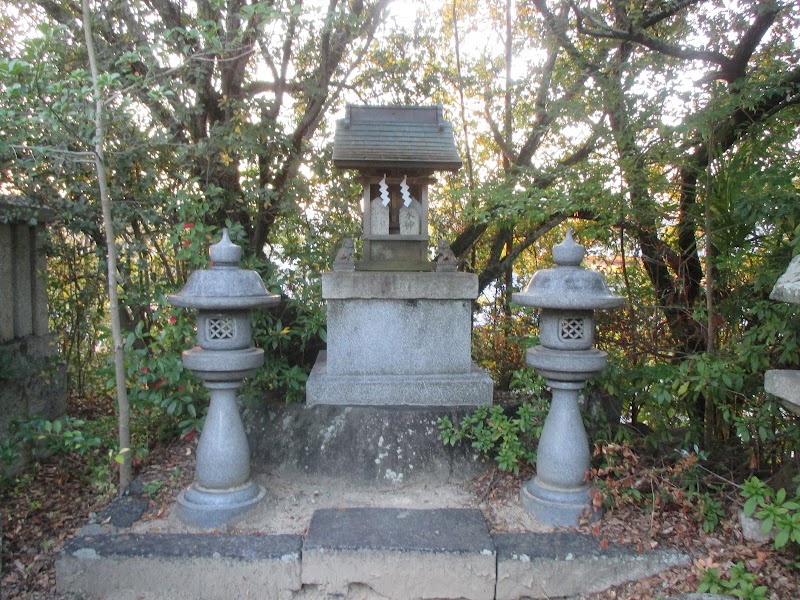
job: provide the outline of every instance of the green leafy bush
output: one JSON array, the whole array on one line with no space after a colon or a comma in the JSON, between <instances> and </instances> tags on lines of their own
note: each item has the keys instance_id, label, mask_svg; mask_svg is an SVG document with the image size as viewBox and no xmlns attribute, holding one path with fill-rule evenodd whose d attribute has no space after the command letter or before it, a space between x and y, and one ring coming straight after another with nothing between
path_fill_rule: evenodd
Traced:
<instances>
[{"instance_id":1,"label":"green leafy bush","mask_svg":"<svg viewBox=\"0 0 800 600\"><path fill-rule=\"evenodd\" d=\"M791 497L783 487L776 491L754 476L745 481L741 494L745 501L743 509L746 516L753 516L762 521L762 531L766 534L774 529L774 548L779 549L784 548L788 543L800 544L800 484L796 489Z\"/></svg>"},{"instance_id":2,"label":"green leafy bush","mask_svg":"<svg viewBox=\"0 0 800 600\"><path fill-rule=\"evenodd\" d=\"M756 575L748 570L741 561L732 566L727 579L721 576L718 569L714 568L705 570L697 591L701 593L733 595L744 600L760 600L767 597L768 588L764 585L756 585Z\"/></svg>"},{"instance_id":3,"label":"green leafy bush","mask_svg":"<svg viewBox=\"0 0 800 600\"><path fill-rule=\"evenodd\" d=\"M472 354L476 363L488 371L494 381L495 389L503 391L518 388L520 384L519 374L515 382L515 374L523 373L526 368L525 357L525 349L536 343L536 339L529 336L530 325L516 315L512 317L501 316L493 316L489 322L474 329L472 337Z\"/></svg>"},{"instance_id":4,"label":"green leafy bush","mask_svg":"<svg viewBox=\"0 0 800 600\"><path fill-rule=\"evenodd\" d=\"M18 422L14 428L13 437L20 445L34 444L46 452L52 452L85 454L104 445L101 437L87 431L87 422L82 419L70 417L63 417L55 420L48 420L39 418Z\"/></svg>"},{"instance_id":5,"label":"green leafy bush","mask_svg":"<svg viewBox=\"0 0 800 600\"><path fill-rule=\"evenodd\" d=\"M453 446L464 441L470 442L471 446L483 454L494 459L500 469L518 474L521 470L534 462L536 458L535 448L541 434L542 424L547 412L546 404L525 401L511 414L502 406L481 407L464 417L457 426L447 417L441 418L438 424L444 444Z\"/></svg>"},{"instance_id":6,"label":"green leafy bush","mask_svg":"<svg viewBox=\"0 0 800 600\"><path fill-rule=\"evenodd\" d=\"M740 561L731 568L727 579L722 577L716 567L703 571L702 578L697 592L704 593L733 595L744 600L761 600L767 598L767 585L756 586L757 576L746 569L744 563Z\"/></svg>"}]
</instances>

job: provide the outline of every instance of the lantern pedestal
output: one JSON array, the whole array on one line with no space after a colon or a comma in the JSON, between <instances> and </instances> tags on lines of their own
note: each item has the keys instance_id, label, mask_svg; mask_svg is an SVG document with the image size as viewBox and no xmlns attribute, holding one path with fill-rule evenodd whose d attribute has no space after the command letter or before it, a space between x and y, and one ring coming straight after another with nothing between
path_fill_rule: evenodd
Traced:
<instances>
[{"instance_id":1,"label":"lantern pedestal","mask_svg":"<svg viewBox=\"0 0 800 600\"><path fill-rule=\"evenodd\" d=\"M584 511L591 507L589 485L585 483L585 474L589 467L590 455L588 441L578 404L578 397L586 381L568 382L547 379L553 393L551 407L546 418L537 450L537 475L522 486L520 495L523 506L529 514L541 521L558 526L577 526ZM590 522L600 517L600 511L591 511Z\"/></svg>"},{"instance_id":2,"label":"lantern pedestal","mask_svg":"<svg viewBox=\"0 0 800 600\"><path fill-rule=\"evenodd\" d=\"M251 509L265 497L266 491L264 487L249 481L247 484L238 488L223 490L208 490L194 483L179 494L177 501L179 518L186 523L200 528L209 529L218 527L238 517Z\"/></svg>"},{"instance_id":3,"label":"lantern pedestal","mask_svg":"<svg viewBox=\"0 0 800 600\"><path fill-rule=\"evenodd\" d=\"M225 523L250 509L265 496L265 489L250 480L250 457L249 446L237 404L236 393L242 382L240 378L235 381L205 381L204 385L209 389L211 398L208 412L197 450L195 482L179 495L177 502L180 517L183 521L202 528L213 528ZM259 355L263 364L263 350L258 349Z\"/></svg>"}]
</instances>

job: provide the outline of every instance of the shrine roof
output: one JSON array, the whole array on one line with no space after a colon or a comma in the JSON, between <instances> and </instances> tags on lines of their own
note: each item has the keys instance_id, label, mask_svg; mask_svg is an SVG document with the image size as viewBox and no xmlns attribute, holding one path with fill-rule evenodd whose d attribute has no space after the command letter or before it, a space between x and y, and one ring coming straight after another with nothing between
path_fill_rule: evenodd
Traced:
<instances>
[{"instance_id":1,"label":"shrine roof","mask_svg":"<svg viewBox=\"0 0 800 600\"><path fill-rule=\"evenodd\" d=\"M333 151L333 162L336 167L362 169L377 167L456 171L463 165L454 143L452 124L444 120L441 106L361 106L347 105L345 118L337 122Z\"/></svg>"}]
</instances>

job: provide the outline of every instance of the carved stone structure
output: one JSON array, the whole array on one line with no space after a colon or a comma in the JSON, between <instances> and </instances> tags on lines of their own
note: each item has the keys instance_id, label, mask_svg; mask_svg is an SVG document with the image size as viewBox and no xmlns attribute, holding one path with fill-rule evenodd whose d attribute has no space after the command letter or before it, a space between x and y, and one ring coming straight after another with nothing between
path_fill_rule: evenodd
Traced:
<instances>
[{"instance_id":1,"label":"carved stone structure","mask_svg":"<svg viewBox=\"0 0 800 600\"><path fill-rule=\"evenodd\" d=\"M604 369L606 364L606 353L592 348L595 330L593 310L619 307L625 301L609 291L601 274L580 267L585 249L574 242L569 229L565 241L553 247L554 268L537 271L525 291L513 295L515 303L541 308L539 337L541 344L527 350L526 362L545 378L552 391L552 403L544 424L537 452L537 475L522 486L521 501L528 512L541 521L560 526L577 525L583 511L590 507L589 487L584 480L590 461L588 441L578 406L579 395L587 380Z\"/></svg>"},{"instance_id":2,"label":"carved stone structure","mask_svg":"<svg viewBox=\"0 0 800 600\"><path fill-rule=\"evenodd\" d=\"M209 254L212 265L209 269L193 272L182 291L169 297L173 305L198 310L197 332L198 346L183 352L183 364L199 376L210 393L210 405L197 450L195 482L178 496L178 512L184 521L197 526L212 528L231 520L250 509L265 496L265 489L251 480L249 446L237 404L236 393L245 378L253 374L264 363L264 350L252 346L250 310L254 308L274 305L279 302L279 297L267 291L257 272L240 269L241 247L231 243L225 228L221 242L211 246Z\"/></svg>"},{"instance_id":3,"label":"carved stone structure","mask_svg":"<svg viewBox=\"0 0 800 600\"><path fill-rule=\"evenodd\" d=\"M306 386L307 404L368 405L478 405L491 403L492 383L488 375L473 364L470 354L471 304L478 294L477 275L456 272L453 253L440 248L441 268L429 260L428 209L428 187L436 170L457 171L462 164L455 148L451 124L443 119L441 107L379 107L347 106L346 118L337 123L333 154L334 166L359 170L363 185L363 258L351 264L343 259L350 247L345 246L337 257L333 271L322 275L322 292L328 308L327 351L320 354Z\"/></svg>"},{"instance_id":4,"label":"carved stone structure","mask_svg":"<svg viewBox=\"0 0 800 600\"><path fill-rule=\"evenodd\" d=\"M11 422L16 419L37 416L53 419L64 414L66 405L65 367L58 357L55 336L49 331L47 294L45 276L47 271L43 225L52 216L49 211L18 197L0 197L0 443L4 440Z\"/></svg>"},{"instance_id":5,"label":"carved stone structure","mask_svg":"<svg viewBox=\"0 0 800 600\"><path fill-rule=\"evenodd\" d=\"M765 387L766 391L780 398L784 407L796 415L800 415L800 370L779 370L775 369L766 371L765 378ZM794 304L800 304L800 255L794 257L786 271L779 279L774 288L769 298Z\"/></svg>"}]
</instances>

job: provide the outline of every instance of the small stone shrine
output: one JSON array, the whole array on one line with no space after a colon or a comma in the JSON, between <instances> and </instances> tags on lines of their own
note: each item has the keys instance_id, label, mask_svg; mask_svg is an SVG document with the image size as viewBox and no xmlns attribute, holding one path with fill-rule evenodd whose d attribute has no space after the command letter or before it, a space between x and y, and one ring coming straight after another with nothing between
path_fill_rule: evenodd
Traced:
<instances>
[{"instance_id":1,"label":"small stone shrine","mask_svg":"<svg viewBox=\"0 0 800 600\"><path fill-rule=\"evenodd\" d=\"M336 168L357 169L363 180L363 258L355 260L353 240L346 240L334 263L334 271L322 274L322 294L327 306L327 352L321 352L306 385L307 404L358 405L462 406L491 404L492 380L471 361L471 305L478 295L477 275L455 271L455 260L447 245L440 242L437 260L429 261L428 190L434 171L457 171L462 164L455 147L451 124L443 119L441 107L347 106L345 118L337 123L332 160Z\"/></svg>"}]
</instances>

